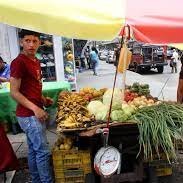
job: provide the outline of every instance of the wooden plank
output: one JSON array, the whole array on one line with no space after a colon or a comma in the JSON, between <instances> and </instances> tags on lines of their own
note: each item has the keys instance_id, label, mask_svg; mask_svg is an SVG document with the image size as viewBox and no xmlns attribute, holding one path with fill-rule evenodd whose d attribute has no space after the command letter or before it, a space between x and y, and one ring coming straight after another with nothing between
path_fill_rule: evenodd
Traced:
<instances>
[{"instance_id":1,"label":"wooden plank","mask_svg":"<svg viewBox=\"0 0 183 183\"><path fill-rule=\"evenodd\" d=\"M62 129L59 131L60 133L75 132L79 132L81 133L78 135L82 136L93 136L96 132L97 129L104 128L106 127L106 121L99 121L95 123L101 123L98 125L93 126L86 128L80 128L66 129ZM126 122L110 122L109 126L111 127L118 126L130 125L134 125L138 124L134 121L128 121Z\"/></svg>"}]
</instances>

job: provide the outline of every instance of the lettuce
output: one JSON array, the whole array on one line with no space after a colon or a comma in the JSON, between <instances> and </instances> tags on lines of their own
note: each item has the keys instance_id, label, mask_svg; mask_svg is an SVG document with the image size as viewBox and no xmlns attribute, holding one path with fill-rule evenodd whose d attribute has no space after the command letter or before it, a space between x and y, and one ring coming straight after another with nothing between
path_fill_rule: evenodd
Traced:
<instances>
[{"instance_id":1,"label":"lettuce","mask_svg":"<svg viewBox=\"0 0 183 183\"><path fill-rule=\"evenodd\" d=\"M108 111L108 107L104 105L104 106L99 109L98 110L98 111L95 116L95 119L98 120L106 120L107 119Z\"/></svg>"},{"instance_id":2,"label":"lettuce","mask_svg":"<svg viewBox=\"0 0 183 183\"><path fill-rule=\"evenodd\" d=\"M121 109L122 101L122 93L120 89L116 88L115 87L114 92L112 106L112 110L114 110ZM103 104L109 107L110 105L112 94L112 89L109 89L104 93L103 98Z\"/></svg>"},{"instance_id":3,"label":"lettuce","mask_svg":"<svg viewBox=\"0 0 183 183\"><path fill-rule=\"evenodd\" d=\"M99 109L103 108L104 106L104 105L101 101L97 100L96 101L92 101L88 104L87 108L90 113L96 115Z\"/></svg>"},{"instance_id":4,"label":"lettuce","mask_svg":"<svg viewBox=\"0 0 183 183\"><path fill-rule=\"evenodd\" d=\"M118 121L122 122L127 120L128 119L128 115L125 114L123 110L114 110L113 112L112 110L111 116L110 116L112 121Z\"/></svg>"}]
</instances>

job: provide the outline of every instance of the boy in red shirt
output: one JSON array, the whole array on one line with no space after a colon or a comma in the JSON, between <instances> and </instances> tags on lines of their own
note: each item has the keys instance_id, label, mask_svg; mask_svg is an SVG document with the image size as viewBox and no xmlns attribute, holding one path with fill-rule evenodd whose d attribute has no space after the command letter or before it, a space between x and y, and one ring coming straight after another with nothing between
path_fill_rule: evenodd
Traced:
<instances>
[{"instance_id":1,"label":"boy in red shirt","mask_svg":"<svg viewBox=\"0 0 183 183\"><path fill-rule=\"evenodd\" d=\"M16 115L20 126L26 134L29 151L28 152L28 158L29 168L32 178L33 183L53 183L50 166L49 162L50 158L50 153L46 137L46 131L45 122L49 115L43 110L43 106L47 106L53 102L50 98L46 98L42 96L42 82L41 69L39 60L35 56L35 55L40 45L40 34L36 32L26 30L22 30L20 33L21 42L20 43L23 49L21 53L12 62L10 68L10 89L11 95L18 103L16 111Z\"/></svg>"}]
</instances>

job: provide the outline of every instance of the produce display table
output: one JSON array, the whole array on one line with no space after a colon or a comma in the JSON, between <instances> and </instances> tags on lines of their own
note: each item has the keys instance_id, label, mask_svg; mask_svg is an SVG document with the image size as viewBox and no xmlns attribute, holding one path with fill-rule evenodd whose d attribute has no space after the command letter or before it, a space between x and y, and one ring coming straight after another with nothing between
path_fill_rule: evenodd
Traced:
<instances>
[{"instance_id":1,"label":"produce display table","mask_svg":"<svg viewBox=\"0 0 183 183\"><path fill-rule=\"evenodd\" d=\"M16 106L16 102L11 98L10 93L9 87L2 87L4 88L0 89L0 121L7 122L16 123L16 118L15 114ZM68 90L72 89L70 88L70 84L67 82L43 82L43 95L47 97L50 97L54 100L54 104L50 107L47 109L50 110L56 108L57 102L57 98L60 91Z\"/></svg>"}]
</instances>

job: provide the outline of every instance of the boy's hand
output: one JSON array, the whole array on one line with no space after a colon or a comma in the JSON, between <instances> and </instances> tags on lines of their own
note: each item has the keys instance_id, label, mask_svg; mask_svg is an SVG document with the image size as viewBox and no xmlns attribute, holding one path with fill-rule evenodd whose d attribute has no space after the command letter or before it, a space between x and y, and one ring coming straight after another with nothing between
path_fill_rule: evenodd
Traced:
<instances>
[{"instance_id":1,"label":"boy's hand","mask_svg":"<svg viewBox=\"0 0 183 183\"><path fill-rule=\"evenodd\" d=\"M46 107L48 107L52 105L53 103L53 99L52 99L49 97L44 97L43 100L43 105Z\"/></svg>"},{"instance_id":2,"label":"boy's hand","mask_svg":"<svg viewBox=\"0 0 183 183\"><path fill-rule=\"evenodd\" d=\"M42 109L38 107L37 107L34 112L34 113L37 118L37 120L38 118L40 122L45 122L48 118L48 113L46 112Z\"/></svg>"}]
</instances>

